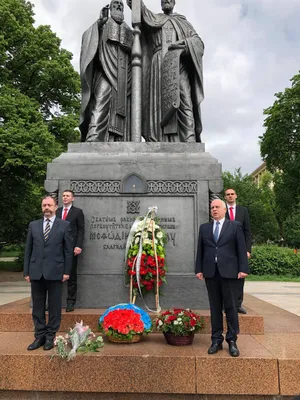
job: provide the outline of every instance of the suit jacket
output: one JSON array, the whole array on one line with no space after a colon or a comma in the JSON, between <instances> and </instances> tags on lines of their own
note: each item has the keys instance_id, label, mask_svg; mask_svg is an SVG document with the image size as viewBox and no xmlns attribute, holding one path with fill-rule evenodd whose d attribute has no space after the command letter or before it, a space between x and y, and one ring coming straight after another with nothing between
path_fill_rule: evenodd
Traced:
<instances>
[{"instance_id":1,"label":"suit jacket","mask_svg":"<svg viewBox=\"0 0 300 400\"><path fill-rule=\"evenodd\" d=\"M74 248L76 247L83 248L84 230L84 215L82 209L75 207L72 205L67 215L66 221L69 221L70 223L71 234L73 238ZM59 207L56 212L56 216L59 218L62 218L63 207Z\"/></svg>"},{"instance_id":2,"label":"suit jacket","mask_svg":"<svg viewBox=\"0 0 300 400\"><path fill-rule=\"evenodd\" d=\"M202 272L205 278L211 278L215 275L216 259L220 275L224 278L237 278L239 272L249 273L249 271L245 240L241 223L225 219L217 244L214 240L213 235L213 222L202 224L199 230L198 249L196 263L195 274Z\"/></svg>"},{"instance_id":3,"label":"suit jacket","mask_svg":"<svg viewBox=\"0 0 300 400\"><path fill-rule=\"evenodd\" d=\"M247 252L251 253L252 239L251 231L250 226L250 220L248 210L245 206L236 205L236 209L235 220L240 222L242 224L245 237ZM230 218L228 210L228 204L227 206L227 211L225 216L227 219L231 219Z\"/></svg>"},{"instance_id":4,"label":"suit jacket","mask_svg":"<svg viewBox=\"0 0 300 400\"><path fill-rule=\"evenodd\" d=\"M70 275L72 267L73 245L68 222L55 218L55 219L47 240L44 240L43 223L43 218L30 223L26 242L24 262L24 276L29 276L31 280L39 280L42 276L47 280L62 280L63 274Z\"/></svg>"}]
</instances>

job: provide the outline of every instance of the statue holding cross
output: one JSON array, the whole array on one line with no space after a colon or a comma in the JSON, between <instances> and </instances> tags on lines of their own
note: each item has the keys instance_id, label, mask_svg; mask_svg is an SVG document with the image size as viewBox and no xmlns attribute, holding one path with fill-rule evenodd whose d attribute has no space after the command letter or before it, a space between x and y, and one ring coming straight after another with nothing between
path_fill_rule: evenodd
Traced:
<instances>
[{"instance_id":1,"label":"statue holding cross","mask_svg":"<svg viewBox=\"0 0 300 400\"><path fill-rule=\"evenodd\" d=\"M175 0L161 0L161 4L163 13L156 14L149 10L141 0L127 0L127 5L131 7L137 23L141 30L142 72L142 132L146 141L167 142L200 142L202 127L200 105L204 97L203 90L203 77L202 58L204 51L204 44L192 26L183 15L174 13ZM139 22L136 13L141 13Z\"/></svg>"},{"instance_id":2,"label":"statue holding cross","mask_svg":"<svg viewBox=\"0 0 300 400\"><path fill-rule=\"evenodd\" d=\"M83 34L80 61L80 71L82 95L80 126L82 140L91 142L98 141L102 142L115 141L130 141L131 71L131 53L133 37L132 31L124 21L124 5L122 0L111 0L111 4L102 8L99 19Z\"/></svg>"}]
</instances>

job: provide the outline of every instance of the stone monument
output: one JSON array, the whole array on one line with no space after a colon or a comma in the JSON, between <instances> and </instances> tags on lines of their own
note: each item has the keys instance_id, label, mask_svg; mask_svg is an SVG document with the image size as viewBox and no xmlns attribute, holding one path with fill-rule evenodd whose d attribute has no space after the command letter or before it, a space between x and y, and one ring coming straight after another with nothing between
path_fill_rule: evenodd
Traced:
<instances>
[{"instance_id":1,"label":"stone monument","mask_svg":"<svg viewBox=\"0 0 300 400\"><path fill-rule=\"evenodd\" d=\"M126 103L123 127L130 126L130 131L124 130L122 135L113 133L109 129L112 114L118 114L117 103L110 98L108 112L100 118L93 93L93 86L82 85L83 101L88 87L91 92L89 107L84 103L82 108L81 129L83 143L69 144L68 150L48 165L45 189L61 198L60 193L66 189L72 189L76 197L76 204L84 210L86 223L84 249L78 267L78 298L76 307L93 308L104 308L120 302L129 302L129 290L124 283L126 241L132 224L136 217L145 214L150 206L158 205L158 215L169 240L167 246L168 283L162 286L161 307L186 307L201 309L209 309L205 284L195 278L194 269L199 225L209 219L209 201L222 190L221 165L207 152L200 138L201 128L200 102L203 98L202 60L204 46L201 40L184 16L173 13L174 0L162 0L163 14L154 14L139 0L128 1L128 5L132 8L133 39L131 60L117 57L123 39L120 21L112 24L118 33L112 36L108 34L102 46L98 46L92 58L93 66L89 73L99 66L98 58L105 45L114 47L115 61L115 80L120 83L116 92L118 101ZM98 41L111 18L114 10L123 11L123 1L112 0L110 5L111 17L107 16L108 9L102 9L99 20L93 29ZM108 127L104 135L95 135L93 113L98 115L99 128ZM154 307L154 297L151 293L146 299L148 306ZM132 96L126 96L121 81L125 85L124 78ZM122 95L119 99L118 92L120 87ZM147 28L148 43L144 33ZM126 67L126 75L120 66ZM152 85L154 80L157 86L156 90ZM137 304L143 307L143 303L138 300ZM100 92L104 98L107 91ZM155 75L163 78L156 81ZM126 27L126 35L131 36Z\"/></svg>"}]
</instances>

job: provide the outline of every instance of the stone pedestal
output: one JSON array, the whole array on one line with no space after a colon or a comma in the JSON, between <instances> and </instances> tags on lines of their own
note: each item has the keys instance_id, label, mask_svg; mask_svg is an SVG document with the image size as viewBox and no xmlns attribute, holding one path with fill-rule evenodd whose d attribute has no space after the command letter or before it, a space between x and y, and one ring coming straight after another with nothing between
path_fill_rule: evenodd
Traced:
<instances>
[{"instance_id":1,"label":"stone pedestal","mask_svg":"<svg viewBox=\"0 0 300 400\"><path fill-rule=\"evenodd\" d=\"M201 309L209 309L205 284L195 279L194 264L197 247L197 238L199 225L209 220L209 198L222 190L221 165L209 153L205 152L204 144L194 143L131 143L92 143L70 144L68 150L48 165L45 189L49 192L57 192L60 202L62 190L72 189L76 196L75 205L83 209L85 216L85 233L84 248L78 264L78 295L76 308L104 308L120 302L129 302L129 289L124 285L125 249L128 233L136 216L145 215L149 206L158 205L158 215L169 239L167 246L168 283L162 286L163 295L160 300L162 308L173 307L186 307ZM146 298L147 305L154 308L154 296L150 293ZM143 303L138 299L137 304L143 307Z\"/></svg>"}]
</instances>

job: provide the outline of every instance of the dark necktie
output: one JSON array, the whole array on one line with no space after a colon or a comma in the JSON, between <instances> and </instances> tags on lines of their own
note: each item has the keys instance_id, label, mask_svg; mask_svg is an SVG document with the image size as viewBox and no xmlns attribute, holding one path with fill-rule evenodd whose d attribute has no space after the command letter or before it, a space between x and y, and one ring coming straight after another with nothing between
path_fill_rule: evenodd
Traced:
<instances>
[{"instance_id":1,"label":"dark necktie","mask_svg":"<svg viewBox=\"0 0 300 400\"><path fill-rule=\"evenodd\" d=\"M218 221L217 220L216 225L213 235L214 241L217 243L219 236L219 228L220 222Z\"/></svg>"},{"instance_id":2,"label":"dark necktie","mask_svg":"<svg viewBox=\"0 0 300 400\"><path fill-rule=\"evenodd\" d=\"M45 220L47 221L44 233L44 240L46 241L48 239L51 228L50 227L50 220L48 219Z\"/></svg>"}]
</instances>

